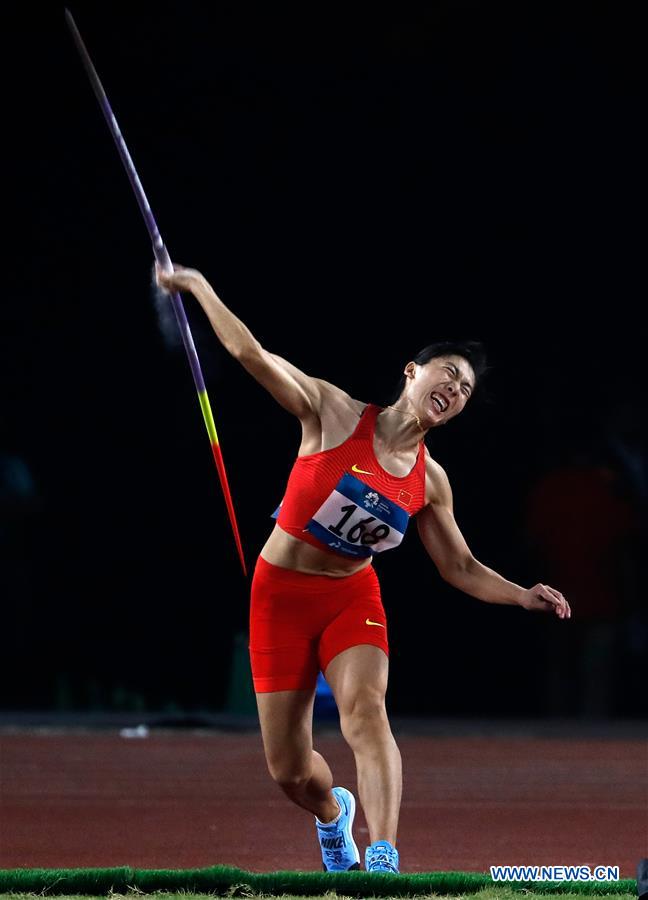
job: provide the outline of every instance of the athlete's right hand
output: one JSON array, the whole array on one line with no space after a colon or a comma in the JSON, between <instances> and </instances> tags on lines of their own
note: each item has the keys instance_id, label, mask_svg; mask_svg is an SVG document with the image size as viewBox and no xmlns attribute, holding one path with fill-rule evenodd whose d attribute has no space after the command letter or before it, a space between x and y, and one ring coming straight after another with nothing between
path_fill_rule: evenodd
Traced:
<instances>
[{"instance_id":1,"label":"athlete's right hand","mask_svg":"<svg viewBox=\"0 0 648 900\"><path fill-rule=\"evenodd\" d=\"M168 272L162 269L156 261L155 266L156 279L158 286L169 292L180 291L192 291L196 284L204 280L204 276L197 270L174 265L174 272Z\"/></svg>"}]
</instances>

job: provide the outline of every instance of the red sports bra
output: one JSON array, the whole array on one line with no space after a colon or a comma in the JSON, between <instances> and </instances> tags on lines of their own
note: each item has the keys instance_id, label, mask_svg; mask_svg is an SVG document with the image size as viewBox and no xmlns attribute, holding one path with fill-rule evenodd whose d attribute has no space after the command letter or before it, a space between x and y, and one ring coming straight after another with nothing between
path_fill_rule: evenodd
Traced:
<instances>
[{"instance_id":1,"label":"red sports bra","mask_svg":"<svg viewBox=\"0 0 648 900\"><path fill-rule=\"evenodd\" d=\"M356 558L366 557L396 546L402 541L409 519L425 505L425 444L420 442L415 465L405 477L397 477L383 469L377 459L373 447L376 418L383 409L370 403L365 407L356 428L350 437L337 447L297 458L291 471L282 503L275 513L279 526L288 533L318 548Z\"/></svg>"}]
</instances>

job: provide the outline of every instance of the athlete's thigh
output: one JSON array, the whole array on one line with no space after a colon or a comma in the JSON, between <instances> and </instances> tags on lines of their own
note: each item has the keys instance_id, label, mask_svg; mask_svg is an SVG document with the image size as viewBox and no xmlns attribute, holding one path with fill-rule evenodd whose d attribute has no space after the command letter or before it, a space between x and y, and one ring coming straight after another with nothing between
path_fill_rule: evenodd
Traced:
<instances>
[{"instance_id":1,"label":"athlete's thigh","mask_svg":"<svg viewBox=\"0 0 648 900\"><path fill-rule=\"evenodd\" d=\"M257 693L256 697L265 753L270 768L295 771L303 765L307 767L311 764L313 707L315 694L315 690L295 690Z\"/></svg>"},{"instance_id":2,"label":"athlete's thigh","mask_svg":"<svg viewBox=\"0 0 648 900\"><path fill-rule=\"evenodd\" d=\"M370 645L381 650L386 658L389 652L388 625L381 597L380 585L373 567L368 567L349 579L340 598L340 605L336 616L329 622L319 638L318 647L318 659L321 670L326 673L332 661L348 650L357 646Z\"/></svg>"},{"instance_id":3,"label":"athlete's thigh","mask_svg":"<svg viewBox=\"0 0 648 900\"><path fill-rule=\"evenodd\" d=\"M260 557L257 563L251 589L250 620L250 656L254 686L257 694L275 693L310 692L315 688L318 670L316 646L318 637L327 622L327 606L310 590L317 580L307 575L273 566Z\"/></svg>"},{"instance_id":4,"label":"athlete's thigh","mask_svg":"<svg viewBox=\"0 0 648 900\"><path fill-rule=\"evenodd\" d=\"M389 660L384 650L374 645L363 644L351 647L338 654L326 668L325 677L331 688L341 715L353 712L354 707L359 703L364 702L380 706L384 701L388 682Z\"/></svg>"}]
</instances>

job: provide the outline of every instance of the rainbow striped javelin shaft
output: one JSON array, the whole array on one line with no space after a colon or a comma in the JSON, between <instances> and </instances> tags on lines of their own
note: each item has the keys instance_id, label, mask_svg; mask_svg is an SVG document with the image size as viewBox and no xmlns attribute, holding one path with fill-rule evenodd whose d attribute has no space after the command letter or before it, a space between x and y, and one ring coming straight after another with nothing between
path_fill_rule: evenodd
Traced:
<instances>
[{"instance_id":1,"label":"rainbow striped javelin shaft","mask_svg":"<svg viewBox=\"0 0 648 900\"><path fill-rule=\"evenodd\" d=\"M70 11L65 9L65 17L93 89L116 145L147 227L157 262L166 272L172 272L173 268L169 254L161 236L131 157L103 87ZM193 338L180 295L176 292L170 294L173 308L190 365L221 485L243 572L247 575L247 571L233 503L210 403Z\"/></svg>"}]
</instances>

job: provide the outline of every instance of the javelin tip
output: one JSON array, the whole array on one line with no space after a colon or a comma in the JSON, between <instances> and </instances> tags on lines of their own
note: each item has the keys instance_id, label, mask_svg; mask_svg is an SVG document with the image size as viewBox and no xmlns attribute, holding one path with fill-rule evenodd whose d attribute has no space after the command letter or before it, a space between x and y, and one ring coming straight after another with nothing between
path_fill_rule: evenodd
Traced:
<instances>
[{"instance_id":1,"label":"javelin tip","mask_svg":"<svg viewBox=\"0 0 648 900\"><path fill-rule=\"evenodd\" d=\"M75 42L79 48L83 47L83 41L75 21L69 9L65 6L64 13L67 25Z\"/></svg>"}]
</instances>

